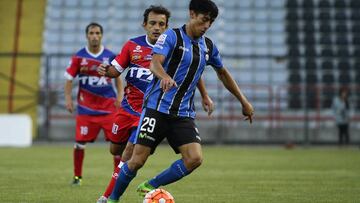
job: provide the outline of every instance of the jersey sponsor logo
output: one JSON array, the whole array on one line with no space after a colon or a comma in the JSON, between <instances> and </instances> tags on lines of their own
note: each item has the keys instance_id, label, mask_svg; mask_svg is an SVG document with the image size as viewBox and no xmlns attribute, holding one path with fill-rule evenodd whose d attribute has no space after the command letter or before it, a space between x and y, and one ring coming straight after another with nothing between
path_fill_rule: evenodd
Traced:
<instances>
[{"instance_id":1,"label":"jersey sponsor logo","mask_svg":"<svg viewBox=\"0 0 360 203\"><path fill-rule=\"evenodd\" d=\"M152 137L148 135L146 134L148 133L140 133L139 136L139 138L143 139L147 139L152 141L155 142L155 139Z\"/></svg>"},{"instance_id":2,"label":"jersey sponsor logo","mask_svg":"<svg viewBox=\"0 0 360 203\"><path fill-rule=\"evenodd\" d=\"M149 82L153 79L153 75L150 70L145 68L131 67L128 74L130 77L139 79L144 81Z\"/></svg>"},{"instance_id":3,"label":"jersey sponsor logo","mask_svg":"<svg viewBox=\"0 0 360 203\"><path fill-rule=\"evenodd\" d=\"M179 46L179 50L180 49L184 51L188 52L191 51L187 48L182 46Z\"/></svg>"},{"instance_id":4,"label":"jersey sponsor logo","mask_svg":"<svg viewBox=\"0 0 360 203\"><path fill-rule=\"evenodd\" d=\"M137 45L133 51L134 52L141 53L142 52L141 47L140 45Z\"/></svg>"},{"instance_id":5,"label":"jersey sponsor logo","mask_svg":"<svg viewBox=\"0 0 360 203\"><path fill-rule=\"evenodd\" d=\"M80 79L79 80L81 84L85 85L87 84L93 86L104 86L108 85L108 83L105 77L101 76L103 77L91 76L82 76L78 78Z\"/></svg>"},{"instance_id":6,"label":"jersey sponsor logo","mask_svg":"<svg viewBox=\"0 0 360 203\"><path fill-rule=\"evenodd\" d=\"M156 43L157 44L164 44L167 37L167 34L163 34L161 35L160 35Z\"/></svg>"}]
</instances>

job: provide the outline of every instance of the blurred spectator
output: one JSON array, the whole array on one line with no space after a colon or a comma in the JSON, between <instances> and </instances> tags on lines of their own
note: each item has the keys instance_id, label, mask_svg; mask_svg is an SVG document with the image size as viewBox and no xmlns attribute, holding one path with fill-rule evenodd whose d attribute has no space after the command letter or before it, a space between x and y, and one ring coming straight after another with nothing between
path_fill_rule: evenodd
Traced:
<instances>
[{"instance_id":1,"label":"blurred spectator","mask_svg":"<svg viewBox=\"0 0 360 203\"><path fill-rule=\"evenodd\" d=\"M349 144L350 138L349 132L350 114L350 108L348 96L349 93L347 88L340 88L338 96L335 97L333 101L332 108L334 113L335 119L338 129L338 139L339 137L338 144L340 145L347 144L345 145Z\"/></svg>"}]
</instances>

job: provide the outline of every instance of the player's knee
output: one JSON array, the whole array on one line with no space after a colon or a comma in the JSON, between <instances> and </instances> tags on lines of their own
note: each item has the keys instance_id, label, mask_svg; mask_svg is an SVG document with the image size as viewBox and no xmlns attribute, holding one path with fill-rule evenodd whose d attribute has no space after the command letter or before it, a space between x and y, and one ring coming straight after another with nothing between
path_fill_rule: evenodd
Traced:
<instances>
[{"instance_id":1,"label":"player's knee","mask_svg":"<svg viewBox=\"0 0 360 203\"><path fill-rule=\"evenodd\" d=\"M185 165L187 169L192 170L196 169L198 167L202 164L203 158L200 156L192 156L194 157L189 157L184 160Z\"/></svg>"},{"instance_id":2,"label":"player's knee","mask_svg":"<svg viewBox=\"0 0 360 203\"><path fill-rule=\"evenodd\" d=\"M134 170L132 171L140 169L145 163L146 160L145 159L135 158L131 158L128 163L128 165L129 169Z\"/></svg>"}]
</instances>

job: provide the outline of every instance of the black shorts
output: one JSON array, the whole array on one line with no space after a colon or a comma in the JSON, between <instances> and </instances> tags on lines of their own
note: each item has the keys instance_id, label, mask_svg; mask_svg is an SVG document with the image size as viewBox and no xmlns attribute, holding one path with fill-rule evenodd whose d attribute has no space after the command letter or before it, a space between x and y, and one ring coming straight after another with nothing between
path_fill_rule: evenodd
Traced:
<instances>
[{"instance_id":1,"label":"black shorts","mask_svg":"<svg viewBox=\"0 0 360 203\"><path fill-rule=\"evenodd\" d=\"M190 143L200 143L201 139L193 118L185 117L180 117L167 114L152 109L144 108L142 113L138 127L137 131L137 135L136 144L144 145L152 148L151 152L153 154L158 144L159 145L166 137L169 144L173 149L175 153L179 153L178 147Z\"/></svg>"}]
</instances>

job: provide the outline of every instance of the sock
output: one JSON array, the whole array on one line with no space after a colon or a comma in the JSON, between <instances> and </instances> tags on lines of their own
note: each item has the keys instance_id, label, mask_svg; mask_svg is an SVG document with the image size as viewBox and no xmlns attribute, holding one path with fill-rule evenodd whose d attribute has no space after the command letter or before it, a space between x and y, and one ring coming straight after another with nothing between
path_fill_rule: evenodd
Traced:
<instances>
[{"instance_id":1,"label":"sock","mask_svg":"<svg viewBox=\"0 0 360 203\"><path fill-rule=\"evenodd\" d=\"M84 155L85 155L84 153L84 149L74 148L73 154L74 162L74 176L78 176L81 177L82 175L82 170Z\"/></svg>"},{"instance_id":2,"label":"sock","mask_svg":"<svg viewBox=\"0 0 360 203\"><path fill-rule=\"evenodd\" d=\"M156 188L160 187L158 186L163 186L174 182L191 173L186 169L186 168L182 159L178 159L180 160L175 161L170 167L155 177L149 181L149 184Z\"/></svg>"},{"instance_id":3,"label":"sock","mask_svg":"<svg viewBox=\"0 0 360 203\"><path fill-rule=\"evenodd\" d=\"M119 200L120 196L124 193L129 184L136 175L136 171L132 171L128 168L127 161L121 168L119 175L117 179L113 190L110 196L110 199L113 200Z\"/></svg>"},{"instance_id":4,"label":"sock","mask_svg":"<svg viewBox=\"0 0 360 203\"><path fill-rule=\"evenodd\" d=\"M114 171L111 179L103 195L104 197L108 198L113 190L115 183L118 177L118 175L123 164L124 163L120 161L119 165L116 167Z\"/></svg>"},{"instance_id":5,"label":"sock","mask_svg":"<svg viewBox=\"0 0 360 203\"><path fill-rule=\"evenodd\" d=\"M121 160L121 156L119 155L114 155L113 158L114 167L114 171L115 171L119 164Z\"/></svg>"}]
</instances>

